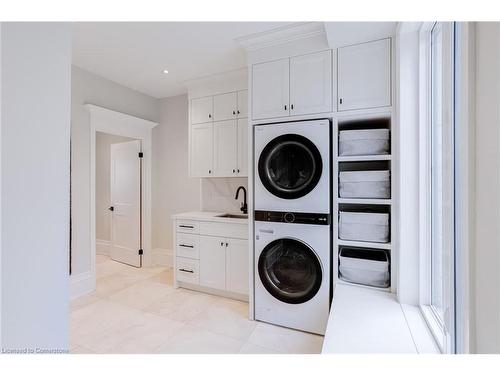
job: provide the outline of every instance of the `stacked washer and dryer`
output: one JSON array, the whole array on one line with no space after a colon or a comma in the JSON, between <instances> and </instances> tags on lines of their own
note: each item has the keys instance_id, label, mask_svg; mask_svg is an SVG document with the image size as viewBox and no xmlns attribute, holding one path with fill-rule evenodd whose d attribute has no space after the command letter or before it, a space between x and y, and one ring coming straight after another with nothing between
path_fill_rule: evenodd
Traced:
<instances>
[{"instance_id":1,"label":"stacked washer and dryer","mask_svg":"<svg viewBox=\"0 0 500 375\"><path fill-rule=\"evenodd\" d=\"M330 172L331 125L329 120L318 120L260 125L255 126L254 141L254 211L255 252L254 260L255 284L254 307L257 320L318 334L325 334L331 299L331 207L332 195Z\"/></svg>"}]
</instances>

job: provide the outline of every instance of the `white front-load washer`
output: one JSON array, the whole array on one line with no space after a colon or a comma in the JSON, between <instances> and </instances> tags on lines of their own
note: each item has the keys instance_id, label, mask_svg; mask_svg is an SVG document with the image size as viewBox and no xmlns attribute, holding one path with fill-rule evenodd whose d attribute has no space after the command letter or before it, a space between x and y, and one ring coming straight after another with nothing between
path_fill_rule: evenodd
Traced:
<instances>
[{"instance_id":1,"label":"white front-load washer","mask_svg":"<svg viewBox=\"0 0 500 375\"><path fill-rule=\"evenodd\" d=\"M254 168L255 177L254 190L254 209L259 210L268 210L292 212L319 213L330 213L330 207L330 121L326 119L261 125L254 126L254 149L255 153Z\"/></svg>"},{"instance_id":2,"label":"white front-load washer","mask_svg":"<svg viewBox=\"0 0 500 375\"><path fill-rule=\"evenodd\" d=\"M255 260L254 264L255 286L254 304L256 320L318 334L324 335L330 309L331 259L330 232L329 214L313 214L267 211L255 211Z\"/></svg>"}]
</instances>

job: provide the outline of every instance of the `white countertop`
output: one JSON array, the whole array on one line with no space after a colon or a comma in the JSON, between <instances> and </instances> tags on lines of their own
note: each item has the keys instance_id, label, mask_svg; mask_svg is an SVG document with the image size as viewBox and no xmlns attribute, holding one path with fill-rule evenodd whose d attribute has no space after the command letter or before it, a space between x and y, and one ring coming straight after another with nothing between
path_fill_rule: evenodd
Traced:
<instances>
[{"instance_id":1,"label":"white countertop","mask_svg":"<svg viewBox=\"0 0 500 375\"><path fill-rule=\"evenodd\" d=\"M227 223L238 224L244 224L244 225L248 224L248 218L236 218L218 217L227 213L223 212L199 211L191 211L193 212L188 212L172 215L172 219L181 219L203 221L207 221Z\"/></svg>"},{"instance_id":2,"label":"white countertop","mask_svg":"<svg viewBox=\"0 0 500 375\"><path fill-rule=\"evenodd\" d=\"M335 289L330 315L323 345L322 353L424 353L436 353L436 348L425 327L418 325L418 332L412 332L405 313L415 314L411 309L406 309L396 299L394 294L358 286L342 284L338 283ZM415 322L415 315L411 315L411 320Z\"/></svg>"}]
</instances>

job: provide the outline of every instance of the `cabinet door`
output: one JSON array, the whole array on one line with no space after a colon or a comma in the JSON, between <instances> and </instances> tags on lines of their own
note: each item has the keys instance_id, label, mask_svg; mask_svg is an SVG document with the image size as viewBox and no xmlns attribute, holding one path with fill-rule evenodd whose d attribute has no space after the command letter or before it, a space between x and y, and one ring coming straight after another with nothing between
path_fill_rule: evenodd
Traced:
<instances>
[{"instance_id":1,"label":"cabinet door","mask_svg":"<svg viewBox=\"0 0 500 375\"><path fill-rule=\"evenodd\" d=\"M237 92L228 93L219 95L213 97L213 112L214 121L221 121L233 119L237 117Z\"/></svg>"},{"instance_id":2,"label":"cabinet door","mask_svg":"<svg viewBox=\"0 0 500 375\"><path fill-rule=\"evenodd\" d=\"M229 177L237 175L237 144L238 140L237 133L237 120L227 120L229 121L214 122L214 175L220 177Z\"/></svg>"},{"instance_id":3,"label":"cabinet door","mask_svg":"<svg viewBox=\"0 0 500 375\"><path fill-rule=\"evenodd\" d=\"M209 97L197 98L191 100L191 124L194 124L210 122L212 121L213 101L213 97Z\"/></svg>"},{"instance_id":4,"label":"cabinet door","mask_svg":"<svg viewBox=\"0 0 500 375\"><path fill-rule=\"evenodd\" d=\"M289 58L275 61L257 64L253 65L252 76L252 119L260 119L289 116Z\"/></svg>"},{"instance_id":5,"label":"cabinet door","mask_svg":"<svg viewBox=\"0 0 500 375\"><path fill-rule=\"evenodd\" d=\"M247 240L231 239L226 240L229 244L226 250L226 288L228 291L245 294L248 294L249 274L249 255L248 244Z\"/></svg>"},{"instance_id":6,"label":"cabinet door","mask_svg":"<svg viewBox=\"0 0 500 375\"><path fill-rule=\"evenodd\" d=\"M247 90L238 91L237 97L237 101L238 103L237 110L238 118L244 118L248 117L248 92Z\"/></svg>"},{"instance_id":7,"label":"cabinet door","mask_svg":"<svg viewBox=\"0 0 500 375\"><path fill-rule=\"evenodd\" d=\"M322 52L294 57L290 58L290 116L297 115L332 112L332 52L330 50Z\"/></svg>"},{"instance_id":8,"label":"cabinet door","mask_svg":"<svg viewBox=\"0 0 500 375\"><path fill-rule=\"evenodd\" d=\"M227 242L224 238L207 236L200 236L199 259L199 281L200 285L216 289L225 290L226 276L226 254Z\"/></svg>"},{"instance_id":9,"label":"cabinet door","mask_svg":"<svg viewBox=\"0 0 500 375\"><path fill-rule=\"evenodd\" d=\"M213 167L213 123L207 123L203 124L191 125L190 159L191 165L191 177L204 177L212 175Z\"/></svg>"},{"instance_id":10,"label":"cabinet door","mask_svg":"<svg viewBox=\"0 0 500 375\"><path fill-rule=\"evenodd\" d=\"M338 111L357 109L391 106L391 39L382 40L345 47L338 49Z\"/></svg>"},{"instance_id":11,"label":"cabinet door","mask_svg":"<svg viewBox=\"0 0 500 375\"><path fill-rule=\"evenodd\" d=\"M237 160L237 172L238 176L248 176L248 118L242 119L237 119L238 139L238 144L237 151L238 155Z\"/></svg>"}]
</instances>

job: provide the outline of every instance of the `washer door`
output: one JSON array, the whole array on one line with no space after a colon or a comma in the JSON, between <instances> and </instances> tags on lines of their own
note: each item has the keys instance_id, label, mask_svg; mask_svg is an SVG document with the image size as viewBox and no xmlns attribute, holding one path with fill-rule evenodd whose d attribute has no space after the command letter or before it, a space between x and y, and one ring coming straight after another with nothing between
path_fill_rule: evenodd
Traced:
<instances>
[{"instance_id":1,"label":"washer door","mask_svg":"<svg viewBox=\"0 0 500 375\"><path fill-rule=\"evenodd\" d=\"M296 199L304 196L314 189L321 177L323 165L320 152L312 142L303 136L295 134L285 134L274 139L266 145L260 155L258 165L258 170L261 182L269 192L278 197L286 199Z\"/></svg>"},{"instance_id":2,"label":"washer door","mask_svg":"<svg viewBox=\"0 0 500 375\"><path fill-rule=\"evenodd\" d=\"M306 302L313 298L320 288L322 280L322 271L321 264L315 252L308 246L301 241L289 238L285 238L272 241L263 250L258 261L258 270L261 282L269 293L277 299L283 302L293 304L298 304Z\"/></svg>"}]
</instances>

